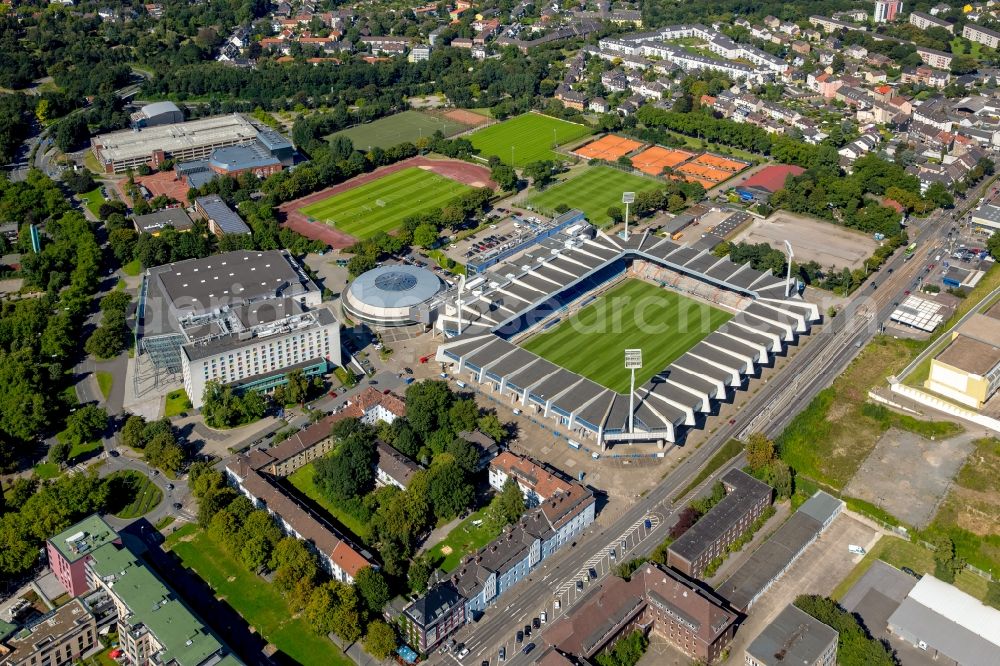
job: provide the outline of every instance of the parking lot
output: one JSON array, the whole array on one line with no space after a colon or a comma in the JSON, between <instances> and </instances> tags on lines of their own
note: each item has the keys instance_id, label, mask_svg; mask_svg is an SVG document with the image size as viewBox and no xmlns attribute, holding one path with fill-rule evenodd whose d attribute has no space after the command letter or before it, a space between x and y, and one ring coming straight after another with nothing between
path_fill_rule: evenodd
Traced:
<instances>
[{"instance_id":1,"label":"parking lot","mask_svg":"<svg viewBox=\"0 0 1000 666\"><path fill-rule=\"evenodd\" d=\"M455 261L464 264L479 258L485 258L515 246L523 240L530 237L544 226L549 221L546 217L533 213L524 213L520 211L503 208L497 208L494 212L499 216L486 228L448 246L445 253Z\"/></svg>"},{"instance_id":2,"label":"parking lot","mask_svg":"<svg viewBox=\"0 0 1000 666\"><path fill-rule=\"evenodd\" d=\"M765 220L757 220L735 238L733 242L744 242L752 244L765 243L778 250L785 252L785 239L792 244L796 261L800 263L815 261L825 268L863 268L865 260L869 258L879 244L871 236L826 221L778 210Z\"/></svg>"}]
</instances>

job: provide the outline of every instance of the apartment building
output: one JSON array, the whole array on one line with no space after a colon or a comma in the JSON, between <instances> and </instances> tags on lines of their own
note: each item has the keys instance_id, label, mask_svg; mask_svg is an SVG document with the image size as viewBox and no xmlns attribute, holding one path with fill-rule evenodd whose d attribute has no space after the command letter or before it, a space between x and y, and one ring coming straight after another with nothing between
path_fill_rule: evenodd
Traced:
<instances>
[{"instance_id":1,"label":"apartment building","mask_svg":"<svg viewBox=\"0 0 1000 666\"><path fill-rule=\"evenodd\" d=\"M99 645L97 638L97 624L94 616L80 599L74 599L19 629L13 627L6 637L0 627L0 666L59 666L78 663L82 657Z\"/></svg>"},{"instance_id":2,"label":"apartment building","mask_svg":"<svg viewBox=\"0 0 1000 666\"><path fill-rule=\"evenodd\" d=\"M962 32L962 36L974 42L980 43L995 49L1000 45L1000 34L996 31L978 25L970 22L965 25Z\"/></svg>"},{"instance_id":3,"label":"apartment building","mask_svg":"<svg viewBox=\"0 0 1000 666\"><path fill-rule=\"evenodd\" d=\"M46 552L49 566L60 583L70 596L77 597L92 591L88 578L86 566L94 550L110 543L121 543L120 536L100 516L93 514L46 541Z\"/></svg>"},{"instance_id":4,"label":"apartment building","mask_svg":"<svg viewBox=\"0 0 1000 666\"><path fill-rule=\"evenodd\" d=\"M941 28L946 30L950 33L954 33L954 25L944 20L923 12L915 11L910 14L909 23L921 29L925 29L933 27Z\"/></svg>"}]
</instances>

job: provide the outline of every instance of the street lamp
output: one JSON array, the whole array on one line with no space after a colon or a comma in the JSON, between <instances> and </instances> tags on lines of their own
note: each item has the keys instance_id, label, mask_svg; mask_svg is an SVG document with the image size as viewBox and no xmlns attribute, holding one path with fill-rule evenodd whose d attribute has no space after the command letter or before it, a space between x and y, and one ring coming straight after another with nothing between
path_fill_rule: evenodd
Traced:
<instances>
[{"instance_id":1,"label":"street lamp","mask_svg":"<svg viewBox=\"0 0 1000 666\"><path fill-rule=\"evenodd\" d=\"M628 241L628 227L629 205L635 201L635 192L623 192L622 201L624 203L626 208L625 213L625 219L624 240Z\"/></svg>"},{"instance_id":2,"label":"street lamp","mask_svg":"<svg viewBox=\"0 0 1000 666\"><path fill-rule=\"evenodd\" d=\"M786 283L785 296L787 299L790 295L791 283L791 268L794 255L791 244L788 240L784 240L788 255L788 263L786 273Z\"/></svg>"},{"instance_id":3,"label":"street lamp","mask_svg":"<svg viewBox=\"0 0 1000 666\"><path fill-rule=\"evenodd\" d=\"M634 415L634 398L635 370L642 368L642 349L625 349L625 368L631 371L630 390L629 430L629 434L633 432L634 425L633 421Z\"/></svg>"}]
</instances>

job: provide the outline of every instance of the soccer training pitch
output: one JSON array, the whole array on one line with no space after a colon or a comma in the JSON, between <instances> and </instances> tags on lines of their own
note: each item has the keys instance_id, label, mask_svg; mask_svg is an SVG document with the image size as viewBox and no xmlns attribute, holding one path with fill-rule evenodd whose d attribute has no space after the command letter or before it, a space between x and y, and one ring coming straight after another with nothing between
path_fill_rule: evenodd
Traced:
<instances>
[{"instance_id":1,"label":"soccer training pitch","mask_svg":"<svg viewBox=\"0 0 1000 666\"><path fill-rule=\"evenodd\" d=\"M551 187L531 197L528 202L542 213L555 214L555 208L561 204L582 210L589 221L598 226L607 226L613 221L607 212L609 207L616 206L625 211L622 202L622 193L628 191L637 192L650 191L665 187L662 182L630 174L611 167L588 167L582 174L567 181Z\"/></svg>"},{"instance_id":2,"label":"soccer training pitch","mask_svg":"<svg viewBox=\"0 0 1000 666\"><path fill-rule=\"evenodd\" d=\"M503 162L520 168L529 163L542 160L557 160L565 158L552 150L554 136L556 145L561 145L591 134L592 130L585 126L555 118L534 113L528 113L477 131L468 136L474 147L479 149L481 157L488 158L495 155Z\"/></svg>"},{"instance_id":3,"label":"soccer training pitch","mask_svg":"<svg viewBox=\"0 0 1000 666\"><path fill-rule=\"evenodd\" d=\"M636 371L636 387L641 385L731 318L729 313L637 279L628 279L552 329L528 339L522 346L527 350L619 393L628 393L630 378L624 367L624 350L637 348L643 350L643 368Z\"/></svg>"},{"instance_id":4,"label":"soccer training pitch","mask_svg":"<svg viewBox=\"0 0 1000 666\"><path fill-rule=\"evenodd\" d=\"M360 186L303 207L301 213L314 220L328 224L358 239L368 238L379 232L388 232L398 227L404 218L444 207L452 199L472 189L470 187L430 171L418 168L406 168Z\"/></svg>"},{"instance_id":5,"label":"soccer training pitch","mask_svg":"<svg viewBox=\"0 0 1000 666\"><path fill-rule=\"evenodd\" d=\"M416 143L421 137L430 137L439 129L447 138L468 128L465 124L444 117L434 116L414 110L408 110L403 112L333 133L324 138L328 141L339 136L350 138L355 148L364 152L373 147L387 148L406 142Z\"/></svg>"}]
</instances>

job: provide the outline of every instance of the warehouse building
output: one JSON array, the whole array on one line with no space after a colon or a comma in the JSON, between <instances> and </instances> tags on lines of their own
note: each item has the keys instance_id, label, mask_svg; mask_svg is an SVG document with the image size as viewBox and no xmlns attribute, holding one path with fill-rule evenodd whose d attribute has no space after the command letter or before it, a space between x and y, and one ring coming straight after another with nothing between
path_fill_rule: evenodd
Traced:
<instances>
[{"instance_id":1,"label":"warehouse building","mask_svg":"<svg viewBox=\"0 0 1000 666\"><path fill-rule=\"evenodd\" d=\"M742 612L748 612L751 607L794 563L798 558L829 526L845 506L842 501L822 491L817 491L737 569L715 590L729 601L732 607Z\"/></svg>"},{"instance_id":2,"label":"warehouse building","mask_svg":"<svg viewBox=\"0 0 1000 666\"><path fill-rule=\"evenodd\" d=\"M835 630L790 603L775 619L771 621L746 649L744 657L745 666L834 666L836 661L839 633Z\"/></svg>"},{"instance_id":3,"label":"warehouse building","mask_svg":"<svg viewBox=\"0 0 1000 666\"><path fill-rule=\"evenodd\" d=\"M158 366L183 375L184 387L195 408L201 407L205 384L211 380L234 385L237 389L267 391L287 382L287 373L301 369L308 377L326 373L331 365L341 365L339 323L327 307L321 307L321 292L290 253L284 250L266 251L236 251L204 258L177 262L149 269L140 298L140 336L142 353Z\"/></svg>"},{"instance_id":4,"label":"warehouse building","mask_svg":"<svg viewBox=\"0 0 1000 666\"><path fill-rule=\"evenodd\" d=\"M106 173L121 173L145 164L157 167L166 159L170 158L178 162L207 158L217 149L229 146L252 144L261 132L240 114L230 114L199 119L181 123L165 124L114 132L95 136L91 140L92 151Z\"/></svg>"},{"instance_id":5,"label":"warehouse building","mask_svg":"<svg viewBox=\"0 0 1000 666\"><path fill-rule=\"evenodd\" d=\"M206 220L210 231L218 237L227 234L246 235L251 235L251 230L237 213L230 208L218 195L213 194L196 198L194 202L195 213Z\"/></svg>"},{"instance_id":6,"label":"warehouse building","mask_svg":"<svg viewBox=\"0 0 1000 666\"><path fill-rule=\"evenodd\" d=\"M989 204L983 204L971 213L971 225L974 231L981 233L990 235L995 232L1000 231L1000 207Z\"/></svg>"},{"instance_id":7,"label":"warehouse building","mask_svg":"<svg viewBox=\"0 0 1000 666\"><path fill-rule=\"evenodd\" d=\"M726 490L726 496L681 536L669 546L667 564L692 577L701 577L710 562L724 554L727 547L743 535L771 503L772 487L735 468L730 470L722 477L721 481Z\"/></svg>"},{"instance_id":8,"label":"warehouse building","mask_svg":"<svg viewBox=\"0 0 1000 666\"><path fill-rule=\"evenodd\" d=\"M925 383L926 389L978 410L995 394L1000 384L1000 303L983 314L974 314L951 333L951 342L932 359L928 378Z\"/></svg>"},{"instance_id":9,"label":"warehouse building","mask_svg":"<svg viewBox=\"0 0 1000 666\"><path fill-rule=\"evenodd\" d=\"M888 631L924 651L935 661L963 666L994 666L1000 662L1000 611L984 604L970 595L929 575L924 575L888 619Z\"/></svg>"}]
</instances>

